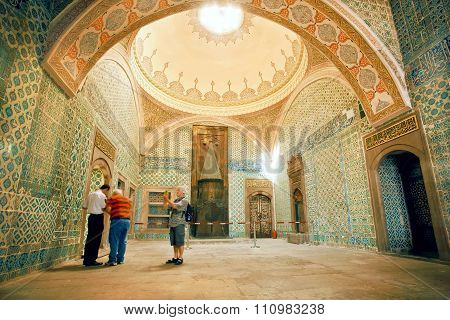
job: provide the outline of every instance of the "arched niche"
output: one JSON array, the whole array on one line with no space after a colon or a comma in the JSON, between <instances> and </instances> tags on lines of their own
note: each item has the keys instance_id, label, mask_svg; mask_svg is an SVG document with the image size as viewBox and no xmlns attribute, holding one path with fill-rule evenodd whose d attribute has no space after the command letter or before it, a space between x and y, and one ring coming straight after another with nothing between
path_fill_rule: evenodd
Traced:
<instances>
[{"instance_id":1,"label":"arched niche","mask_svg":"<svg viewBox=\"0 0 450 320\"><path fill-rule=\"evenodd\" d=\"M240 221L245 223L245 236L252 238L253 234L251 233L252 229L250 225L252 221L251 216L251 209L252 211L250 200L251 202L252 198L259 195L267 198L269 203L267 208L270 208L270 226L272 231L276 230L276 217L274 209L273 185L271 181L266 179L245 179L245 221Z\"/></svg>"},{"instance_id":2,"label":"arched niche","mask_svg":"<svg viewBox=\"0 0 450 320\"><path fill-rule=\"evenodd\" d=\"M390 154L401 153L409 153L417 157L420 164L420 169L423 176L423 181L431 217L439 258L443 260L450 260L449 239L442 210L437 195L438 194L432 168L429 152L425 142L423 128L419 117L414 114L402 119L400 119L388 127L369 134L364 137L365 143L365 154L368 173L369 186L373 210L377 242L378 249L383 252L390 251L386 222L386 213L384 207L382 189L379 172L380 166L385 157ZM409 132L404 133L405 123L414 123ZM378 144L373 142L374 137L383 137L383 141ZM390 139L386 137L386 132L390 132ZM403 130L397 130L397 128L403 128Z\"/></svg>"}]
</instances>

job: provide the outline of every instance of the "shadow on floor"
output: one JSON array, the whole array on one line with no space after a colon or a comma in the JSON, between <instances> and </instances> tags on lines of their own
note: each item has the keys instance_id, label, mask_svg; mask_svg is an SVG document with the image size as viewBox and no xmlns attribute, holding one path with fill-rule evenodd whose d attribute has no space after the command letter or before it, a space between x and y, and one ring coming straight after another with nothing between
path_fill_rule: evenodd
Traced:
<instances>
[{"instance_id":1,"label":"shadow on floor","mask_svg":"<svg viewBox=\"0 0 450 320\"><path fill-rule=\"evenodd\" d=\"M173 270L175 268L179 267L179 266L163 264L160 265L152 266L150 266L144 270L146 271L144 272L153 271L151 272L164 271Z\"/></svg>"},{"instance_id":2,"label":"shadow on floor","mask_svg":"<svg viewBox=\"0 0 450 320\"><path fill-rule=\"evenodd\" d=\"M97 266L85 267L85 266L81 264L79 265L75 265L59 266L59 267L47 270L46 272L50 272L73 271L84 271L100 269L106 267L103 265Z\"/></svg>"}]
</instances>

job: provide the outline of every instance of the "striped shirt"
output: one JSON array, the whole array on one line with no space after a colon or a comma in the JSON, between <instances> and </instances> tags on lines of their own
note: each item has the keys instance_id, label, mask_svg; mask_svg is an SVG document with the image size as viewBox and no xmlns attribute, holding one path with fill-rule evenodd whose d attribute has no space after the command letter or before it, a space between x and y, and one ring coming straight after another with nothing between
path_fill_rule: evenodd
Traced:
<instances>
[{"instance_id":1,"label":"striped shirt","mask_svg":"<svg viewBox=\"0 0 450 320\"><path fill-rule=\"evenodd\" d=\"M126 197L119 194L117 194L110 196L112 197L108 199L106 208L110 207L112 209L111 210L109 214L111 219L122 218L126 218L130 219L131 215L131 201Z\"/></svg>"}]
</instances>

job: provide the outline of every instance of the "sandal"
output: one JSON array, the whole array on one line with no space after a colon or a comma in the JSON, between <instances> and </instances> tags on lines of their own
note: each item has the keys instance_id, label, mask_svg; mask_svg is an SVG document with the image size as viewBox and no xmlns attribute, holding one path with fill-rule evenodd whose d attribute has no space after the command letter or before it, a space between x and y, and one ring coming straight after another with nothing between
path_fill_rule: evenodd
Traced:
<instances>
[{"instance_id":1,"label":"sandal","mask_svg":"<svg viewBox=\"0 0 450 320\"><path fill-rule=\"evenodd\" d=\"M168 260L167 259L166 264L176 263L177 259L173 258Z\"/></svg>"}]
</instances>

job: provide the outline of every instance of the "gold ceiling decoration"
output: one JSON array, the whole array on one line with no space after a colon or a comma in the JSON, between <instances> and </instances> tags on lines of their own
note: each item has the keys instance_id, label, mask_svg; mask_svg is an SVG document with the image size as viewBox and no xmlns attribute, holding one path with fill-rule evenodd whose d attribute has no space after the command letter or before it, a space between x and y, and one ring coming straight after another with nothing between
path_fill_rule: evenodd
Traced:
<instances>
[{"instance_id":1,"label":"gold ceiling decoration","mask_svg":"<svg viewBox=\"0 0 450 320\"><path fill-rule=\"evenodd\" d=\"M240 30L237 34L239 41L221 40L214 41L210 38L200 43L195 39L197 35L214 37L207 30L198 31L200 24L197 20L197 10L192 10L187 13L180 13L155 22L140 29L136 36L131 51L131 66L137 82L145 91L161 103L178 110L195 114L230 116L254 112L273 105L291 93L304 76L308 65L308 56L305 44L295 33L266 19L246 13ZM195 19L197 26L192 28Z\"/></svg>"},{"instance_id":2,"label":"gold ceiling decoration","mask_svg":"<svg viewBox=\"0 0 450 320\"><path fill-rule=\"evenodd\" d=\"M188 114L163 106L159 103L153 99L146 93L142 92L142 106L146 133L154 131L156 129L162 127L166 123L175 119L182 119L189 115Z\"/></svg>"},{"instance_id":3,"label":"gold ceiling decoration","mask_svg":"<svg viewBox=\"0 0 450 320\"><path fill-rule=\"evenodd\" d=\"M252 21L253 15L249 13L244 12L243 22L239 29L233 32L224 34L215 34L209 31L201 24L199 20L198 15L199 10L195 9L187 12L189 19L188 25L192 27L192 33L198 34L198 39L205 39L207 43L213 42L217 45L222 44L225 46L230 43L236 44L236 40L243 40L245 36L250 34L250 28L253 27Z\"/></svg>"},{"instance_id":4,"label":"gold ceiling decoration","mask_svg":"<svg viewBox=\"0 0 450 320\"><path fill-rule=\"evenodd\" d=\"M313 46L311 45L309 45L309 55L310 65L313 66L319 65L325 63L330 62L320 51Z\"/></svg>"}]
</instances>

